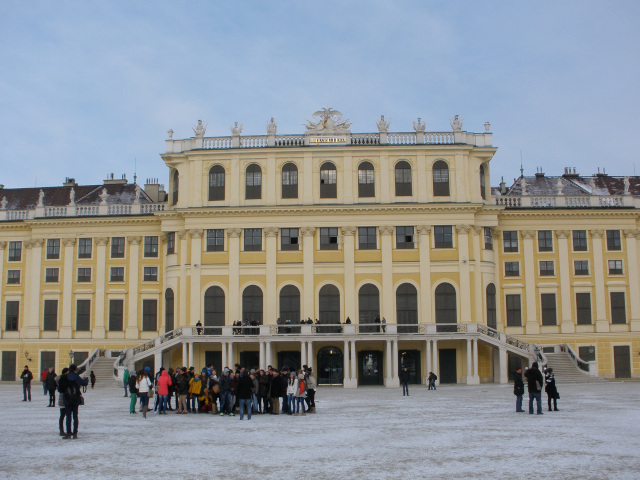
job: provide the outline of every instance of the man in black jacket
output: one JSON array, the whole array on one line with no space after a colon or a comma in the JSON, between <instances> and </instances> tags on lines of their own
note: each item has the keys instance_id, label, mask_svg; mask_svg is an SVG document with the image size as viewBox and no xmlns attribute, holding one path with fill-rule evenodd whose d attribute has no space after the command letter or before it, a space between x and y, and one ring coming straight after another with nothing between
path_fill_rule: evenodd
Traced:
<instances>
[{"instance_id":1,"label":"man in black jacket","mask_svg":"<svg viewBox=\"0 0 640 480\"><path fill-rule=\"evenodd\" d=\"M272 410L270 414L277 415L280 413L280 398L282 394L282 381L281 377L276 369L272 369L272 376L270 384L269 396L271 399Z\"/></svg>"},{"instance_id":2,"label":"man in black jacket","mask_svg":"<svg viewBox=\"0 0 640 480\"><path fill-rule=\"evenodd\" d=\"M31 402L31 382L33 378L33 374L29 369L28 365L25 365L24 369L20 377L23 382L23 401L26 402L28 396L28 401Z\"/></svg>"},{"instance_id":3,"label":"man in black jacket","mask_svg":"<svg viewBox=\"0 0 640 480\"><path fill-rule=\"evenodd\" d=\"M403 390L403 396L409 396L409 391L408 387L410 376L410 374L407 367L404 367L401 371L399 377Z\"/></svg>"},{"instance_id":4,"label":"man in black jacket","mask_svg":"<svg viewBox=\"0 0 640 480\"><path fill-rule=\"evenodd\" d=\"M251 420L252 406L252 395L254 386L253 379L253 375L248 373L244 368L241 368L242 374L237 382L236 392L239 402L240 421L244 416L244 412L245 406L247 411L248 420Z\"/></svg>"},{"instance_id":5,"label":"man in black jacket","mask_svg":"<svg viewBox=\"0 0 640 480\"><path fill-rule=\"evenodd\" d=\"M542 416L541 397L541 392L544 381L537 362L533 362L530 369L525 372L525 377L527 378L529 395L529 413L533 415L533 403L535 398L537 405L537 414Z\"/></svg>"},{"instance_id":6,"label":"man in black jacket","mask_svg":"<svg viewBox=\"0 0 640 480\"><path fill-rule=\"evenodd\" d=\"M522 369L519 365L515 370L514 375L514 393L517 397L516 404L516 412L525 412L522 408L522 403L524 392L524 383L522 379Z\"/></svg>"}]
</instances>

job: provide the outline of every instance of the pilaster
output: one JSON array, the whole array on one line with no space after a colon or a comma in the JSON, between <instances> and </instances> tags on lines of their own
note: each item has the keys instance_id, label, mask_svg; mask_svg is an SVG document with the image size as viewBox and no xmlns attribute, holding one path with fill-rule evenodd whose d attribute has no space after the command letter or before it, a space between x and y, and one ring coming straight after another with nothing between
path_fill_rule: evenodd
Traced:
<instances>
[{"instance_id":1,"label":"pilaster","mask_svg":"<svg viewBox=\"0 0 640 480\"><path fill-rule=\"evenodd\" d=\"M128 305L126 321L125 339L138 339L140 330L139 326L138 303L139 281L139 253L141 240L141 236L131 236L126 238L129 245L129 268L127 286L128 284Z\"/></svg>"},{"instance_id":2,"label":"pilaster","mask_svg":"<svg viewBox=\"0 0 640 480\"><path fill-rule=\"evenodd\" d=\"M382 295L381 316L386 319L388 317L391 323L395 323L394 300L393 269L393 260L392 262L393 247L392 243L394 226L384 225L379 227L381 240L382 272Z\"/></svg>"},{"instance_id":3,"label":"pilaster","mask_svg":"<svg viewBox=\"0 0 640 480\"><path fill-rule=\"evenodd\" d=\"M559 263L557 267L557 274L560 279L560 290L559 295L561 299L561 310L560 314L561 320L561 333L575 333L575 324L572 317L571 310L572 295L570 285L570 269L568 247L568 238L571 234L571 231L559 230L556 234L558 241Z\"/></svg>"},{"instance_id":4,"label":"pilaster","mask_svg":"<svg viewBox=\"0 0 640 480\"><path fill-rule=\"evenodd\" d=\"M264 233L266 238L266 294L265 303L266 323L274 323L278 316L277 309L277 275L276 277L277 267L276 263L277 253L278 227L269 227L264 229Z\"/></svg>"},{"instance_id":5,"label":"pilaster","mask_svg":"<svg viewBox=\"0 0 640 480\"><path fill-rule=\"evenodd\" d=\"M94 238L94 242L96 246L96 263L95 282L96 288L94 313L94 319L92 331L92 337L95 339L105 339L105 313L106 291L105 287L107 274L106 269L106 251L109 240L107 237Z\"/></svg>"},{"instance_id":6,"label":"pilaster","mask_svg":"<svg viewBox=\"0 0 640 480\"><path fill-rule=\"evenodd\" d=\"M430 250L430 235L432 228L431 226L421 225L417 227L419 256L420 288L419 323L432 323L432 316L431 293L431 277Z\"/></svg>"},{"instance_id":7,"label":"pilaster","mask_svg":"<svg viewBox=\"0 0 640 480\"><path fill-rule=\"evenodd\" d=\"M241 299L239 289L239 263L240 241L242 230L238 228L227 229L229 260L229 302L228 300L229 309L228 320L231 322L240 319L240 314Z\"/></svg>"},{"instance_id":8,"label":"pilaster","mask_svg":"<svg viewBox=\"0 0 640 480\"><path fill-rule=\"evenodd\" d=\"M457 238L458 244L458 257L460 276L460 298L465 300L460 302L461 315L459 321L465 323L471 321L471 307L469 299L471 298L469 259L469 237L470 225L456 225Z\"/></svg>"},{"instance_id":9,"label":"pilaster","mask_svg":"<svg viewBox=\"0 0 640 480\"><path fill-rule=\"evenodd\" d=\"M41 307L42 301L40 297L41 272L42 254L42 246L44 242L42 239L35 239L29 242L23 242L26 249L25 267L24 269L25 299L24 303L26 310L24 317L27 328L25 333L25 337L35 339L40 338L41 322Z\"/></svg>"},{"instance_id":10,"label":"pilaster","mask_svg":"<svg viewBox=\"0 0 640 480\"><path fill-rule=\"evenodd\" d=\"M639 266L638 264L637 245L639 234L638 230L624 230L624 234L626 238L627 258L628 264L627 268L629 281L630 303L631 312L630 313L630 323L631 331L640 331L640 295L636 294L640 291L640 286L638 270Z\"/></svg>"},{"instance_id":11,"label":"pilaster","mask_svg":"<svg viewBox=\"0 0 640 480\"><path fill-rule=\"evenodd\" d=\"M72 336L72 319L71 319L73 292L73 283L74 273L73 269L74 251L74 246L77 241L73 238L67 238L62 241L64 248L63 281L62 302L62 314L61 325L59 333L60 338L70 339Z\"/></svg>"},{"instance_id":12,"label":"pilaster","mask_svg":"<svg viewBox=\"0 0 640 480\"><path fill-rule=\"evenodd\" d=\"M314 236L315 232L315 227L303 227L300 231L303 242L303 292L303 317L315 318L314 299L315 292L314 277L314 260L315 240Z\"/></svg>"},{"instance_id":13,"label":"pilaster","mask_svg":"<svg viewBox=\"0 0 640 480\"><path fill-rule=\"evenodd\" d=\"M179 314L177 318L174 319L174 328L176 328L187 325L187 276L188 252L188 236L186 230L181 230L177 233L180 240L180 267L179 290L175 296L175 300L178 304L173 306Z\"/></svg>"},{"instance_id":14,"label":"pilaster","mask_svg":"<svg viewBox=\"0 0 640 480\"><path fill-rule=\"evenodd\" d=\"M356 227L350 226L342 227L344 263L344 284L345 292L354 292L351 294L345 294L344 299L345 309L344 316L350 318L356 323L358 323L357 316L355 285L355 263L354 259L355 251L355 239Z\"/></svg>"},{"instance_id":15,"label":"pilaster","mask_svg":"<svg viewBox=\"0 0 640 480\"><path fill-rule=\"evenodd\" d=\"M595 229L590 231L592 240L593 258L593 270L596 301L596 332L609 332L609 321L607 317L605 293L604 266L604 260L602 246L602 239L605 232L601 229Z\"/></svg>"},{"instance_id":16,"label":"pilaster","mask_svg":"<svg viewBox=\"0 0 640 480\"><path fill-rule=\"evenodd\" d=\"M190 299L189 316L187 325L193 326L200 320L201 304L201 297L200 293L201 287L201 267L202 245L203 229L189 229L189 236L191 239L191 274L190 279L191 283L190 290Z\"/></svg>"},{"instance_id":17,"label":"pilaster","mask_svg":"<svg viewBox=\"0 0 640 480\"><path fill-rule=\"evenodd\" d=\"M482 255L483 247L482 243L483 237L483 228L480 226L473 225L472 244L472 251L470 248L470 264L473 264L474 269L473 273L474 281L474 317L473 321L477 323L482 323L486 324L484 317L483 305L484 291L482 279L482 271L481 267L482 263ZM471 259L473 256L473 262Z\"/></svg>"},{"instance_id":18,"label":"pilaster","mask_svg":"<svg viewBox=\"0 0 640 480\"><path fill-rule=\"evenodd\" d=\"M533 240L535 236L535 231L522 231L524 259L525 292L526 304L526 315L524 323L526 334L539 334L540 330L540 325L536 313L536 292L534 250Z\"/></svg>"}]
</instances>

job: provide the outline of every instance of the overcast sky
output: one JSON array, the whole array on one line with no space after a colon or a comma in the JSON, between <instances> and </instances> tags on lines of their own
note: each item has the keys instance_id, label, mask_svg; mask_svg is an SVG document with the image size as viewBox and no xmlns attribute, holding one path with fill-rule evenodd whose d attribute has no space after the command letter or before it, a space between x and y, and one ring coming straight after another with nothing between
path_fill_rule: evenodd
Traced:
<instances>
[{"instance_id":1,"label":"overcast sky","mask_svg":"<svg viewBox=\"0 0 640 480\"><path fill-rule=\"evenodd\" d=\"M390 131L412 131L412 120L422 116L428 131L450 131L449 118L456 113L464 117L464 130L482 132L484 121L490 121L498 151L492 162L492 185L518 177L521 151L526 174L532 175L539 165L549 175L561 174L563 166L574 166L585 176L604 166L610 175L633 175L640 163L637 152L640 102L640 1L625 1L451 2L433 1L252 1L236 2L192 1L40 1L4 0L0 5L0 183L9 188L60 185L68 175L82 184L100 183L111 172L132 179L136 161L139 184L154 176L167 185L168 171L160 157L169 128L175 131L174 138L189 138L198 119L208 123L207 136L229 135L229 126L236 121L244 124L243 135L265 134L268 118L276 117L279 133L302 134L304 121L321 107L334 107L352 121L352 132L376 132L375 121L382 113L391 123Z\"/></svg>"}]
</instances>

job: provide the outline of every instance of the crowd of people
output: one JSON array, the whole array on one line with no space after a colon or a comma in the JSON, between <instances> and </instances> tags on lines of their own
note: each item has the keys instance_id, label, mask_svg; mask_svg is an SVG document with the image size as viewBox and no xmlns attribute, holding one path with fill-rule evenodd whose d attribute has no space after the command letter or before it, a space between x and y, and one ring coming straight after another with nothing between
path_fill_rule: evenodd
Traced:
<instances>
[{"instance_id":1,"label":"crowd of people","mask_svg":"<svg viewBox=\"0 0 640 480\"><path fill-rule=\"evenodd\" d=\"M536 404L536 413L542 416L542 388L547 393L548 411L559 411L557 405L557 401L560 397L556 385L553 370L545 365L542 373L537 362L533 362L530 368L527 367L524 375L527 382L527 387L529 394L529 414L534 414L534 400ZM522 406L523 396L525 392L524 387L524 382L522 378L522 367L518 366L514 373L514 393L516 396L516 412L524 412Z\"/></svg>"}]
</instances>

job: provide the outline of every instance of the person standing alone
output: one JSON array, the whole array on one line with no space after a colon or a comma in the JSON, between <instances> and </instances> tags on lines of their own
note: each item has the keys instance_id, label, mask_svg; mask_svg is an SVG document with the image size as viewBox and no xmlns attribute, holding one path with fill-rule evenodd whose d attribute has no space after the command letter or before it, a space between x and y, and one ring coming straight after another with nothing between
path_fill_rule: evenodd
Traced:
<instances>
[{"instance_id":1,"label":"person standing alone","mask_svg":"<svg viewBox=\"0 0 640 480\"><path fill-rule=\"evenodd\" d=\"M408 388L410 378L410 374L407 367L405 367L401 370L400 375L400 382L402 386L403 392L403 396L409 396L409 386Z\"/></svg>"},{"instance_id":2,"label":"person standing alone","mask_svg":"<svg viewBox=\"0 0 640 480\"><path fill-rule=\"evenodd\" d=\"M514 394L517 397L516 402L516 412L525 412L522 408L522 403L524 392L524 383L522 379L522 369L519 365L515 370L514 375Z\"/></svg>"},{"instance_id":3,"label":"person standing alone","mask_svg":"<svg viewBox=\"0 0 640 480\"><path fill-rule=\"evenodd\" d=\"M26 402L28 397L29 403L31 400L31 382L33 378L33 374L29 369L28 365L25 365L24 369L20 377L23 382L23 401Z\"/></svg>"}]
</instances>

